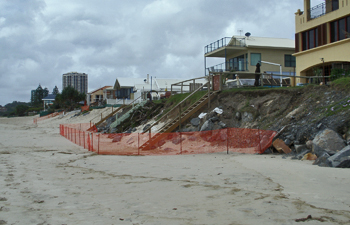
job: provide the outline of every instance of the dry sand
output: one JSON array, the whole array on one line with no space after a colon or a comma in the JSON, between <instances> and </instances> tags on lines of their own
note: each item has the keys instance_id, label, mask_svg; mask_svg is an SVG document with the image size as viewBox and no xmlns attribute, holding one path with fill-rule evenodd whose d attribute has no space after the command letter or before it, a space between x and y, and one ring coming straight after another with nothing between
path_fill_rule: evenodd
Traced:
<instances>
[{"instance_id":1,"label":"dry sand","mask_svg":"<svg viewBox=\"0 0 350 225\"><path fill-rule=\"evenodd\" d=\"M68 115L61 119L53 118L33 124L33 117L17 118L0 118L1 141L0 148L0 224L219 224L300 224L294 220L313 216L301 224L350 224L350 169L321 168L308 161L296 161L272 155L213 154L193 155L161 156L103 156L93 154L72 143L59 135L59 123L86 123L101 112L95 111L90 115L72 118Z\"/></svg>"}]
</instances>

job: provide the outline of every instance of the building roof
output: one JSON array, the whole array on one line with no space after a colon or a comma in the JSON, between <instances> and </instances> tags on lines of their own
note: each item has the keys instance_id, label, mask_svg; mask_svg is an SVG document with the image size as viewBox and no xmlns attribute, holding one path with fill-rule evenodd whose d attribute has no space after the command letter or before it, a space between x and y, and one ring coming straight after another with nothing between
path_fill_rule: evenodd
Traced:
<instances>
[{"instance_id":1,"label":"building roof","mask_svg":"<svg viewBox=\"0 0 350 225\"><path fill-rule=\"evenodd\" d=\"M122 87L134 87L136 83L137 84L141 84L146 82L143 80L147 80L148 79L142 78L133 78L131 77L127 78L121 77L123 78L117 78L115 82L114 89L116 90Z\"/></svg>"},{"instance_id":2,"label":"building roof","mask_svg":"<svg viewBox=\"0 0 350 225\"><path fill-rule=\"evenodd\" d=\"M246 47L252 47L269 48L267 47L276 48L289 48L294 49L295 47L295 41L291 39L283 38L260 37L251 36L248 38L244 36L233 36L229 44L235 39L240 39L244 38L245 40Z\"/></svg>"},{"instance_id":3,"label":"building roof","mask_svg":"<svg viewBox=\"0 0 350 225\"><path fill-rule=\"evenodd\" d=\"M47 94L49 95L42 99L43 100L52 100L50 101L55 100L56 95L54 94Z\"/></svg>"},{"instance_id":4,"label":"building roof","mask_svg":"<svg viewBox=\"0 0 350 225\"><path fill-rule=\"evenodd\" d=\"M105 86L100 88L99 88L91 92L88 93L91 94L92 94L98 91L103 90L108 88L112 88L112 86Z\"/></svg>"}]
</instances>

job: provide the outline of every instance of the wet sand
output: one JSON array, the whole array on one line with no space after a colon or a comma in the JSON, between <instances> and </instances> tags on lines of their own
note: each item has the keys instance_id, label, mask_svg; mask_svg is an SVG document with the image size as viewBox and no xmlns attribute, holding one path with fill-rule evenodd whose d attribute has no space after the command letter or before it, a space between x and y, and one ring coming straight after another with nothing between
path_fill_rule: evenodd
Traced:
<instances>
[{"instance_id":1,"label":"wet sand","mask_svg":"<svg viewBox=\"0 0 350 225\"><path fill-rule=\"evenodd\" d=\"M350 170L313 166L311 161L294 161L289 158L284 159L279 155L260 155L226 154L222 153L194 155L154 156L116 156L96 155L72 143L59 135L59 123L89 123L89 116L82 118L54 118L39 122L35 125L32 117L18 118L0 118L1 141L0 146L0 224L299 224L297 219L305 220L305 224L350 224ZM306 220L309 214L313 217Z\"/></svg>"}]
</instances>

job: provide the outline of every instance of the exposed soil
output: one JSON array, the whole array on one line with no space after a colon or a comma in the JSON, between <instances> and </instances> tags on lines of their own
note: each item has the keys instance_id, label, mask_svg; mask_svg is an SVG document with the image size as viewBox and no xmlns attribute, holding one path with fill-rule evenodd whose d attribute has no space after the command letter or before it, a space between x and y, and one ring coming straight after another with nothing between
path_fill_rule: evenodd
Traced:
<instances>
[{"instance_id":1,"label":"exposed soil","mask_svg":"<svg viewBox=\"0 0 350 225\"><path fill-rule=\"evenodd\" d=\"M296 88L247 90L225 91L218 94L211 102L211 107L204 106L203 109L194 114L188 121L184 121L183 126L187 128L191 127L189 120L198 116L202 112L209 113L216 107L223 109L223 114L219 115L219 119L229 127L244 128L255 128L279 131L282 127L287 126L283 133L286 135L292 133L296 136L296 141L303 142L313 138L318 131L326 127L330 128L342 135L349 134L350 121L350 89L337 86L324 86L308 85L310 86ZM133 119L125 121L121 126L124 132L142 124L146 125L147 121L167 110L173 106L165 101L164 101L160 103L149 102L144 108L139 110L133 114ZM169 115L167 119L178 116L178 110L173 110ZM188 108L189 102L183 106ZM205 123L204 119L201 124Z\"/></svg>"}]
</instances>

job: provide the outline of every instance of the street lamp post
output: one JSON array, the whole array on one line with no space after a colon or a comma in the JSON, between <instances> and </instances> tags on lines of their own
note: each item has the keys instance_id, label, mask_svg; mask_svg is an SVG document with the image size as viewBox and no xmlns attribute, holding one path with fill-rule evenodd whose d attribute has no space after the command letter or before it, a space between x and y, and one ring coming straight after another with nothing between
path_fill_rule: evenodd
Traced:
<instances>
[{"instance_id":1,"label":"street lamp post","mask_svg":"<svg viewBox=\"0 0 350 225\"><path fill-rule=\"evenodd\" d=\"M321 60L323 64L323 81L324 85L326 85L325 72L324 62L324 58L321 58Z\"/></svg>"}]
</instances>

